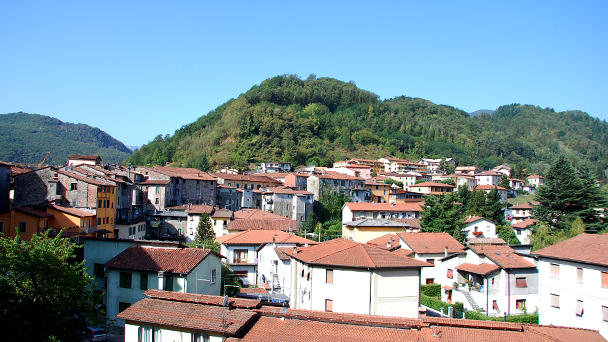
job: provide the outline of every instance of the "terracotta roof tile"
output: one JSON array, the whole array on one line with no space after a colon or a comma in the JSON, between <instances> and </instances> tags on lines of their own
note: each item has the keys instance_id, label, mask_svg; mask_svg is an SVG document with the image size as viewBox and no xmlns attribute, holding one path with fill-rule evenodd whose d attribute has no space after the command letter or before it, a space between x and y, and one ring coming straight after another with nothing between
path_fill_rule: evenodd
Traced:
<instances>
[{"instance_id":1,"label":"terracotta roof tile","mask_svg":"<svg viewBox=\"0 0 608 342\"><path fill-rule=\"evenodd\" d=\"M420 223L420 219L408 218L405 218L401 219L392 219L398 222L402 222L408 224L410 227L410 229L419 229L421 228Z\"/></svg>"},{"instance_id":2,"label":"terracotta roof tile","mask_svg":"<svg viewBox=\"0 0 608 342\"><path fill-rule=\"evenodd\" d=\"M273 187L271 188L267 188L265 194L268 193L282 194L303 195L313 195L313 193L312 192L304 191L300 191L289 188Z\"/></svg>"},{"instance_id":3,"label":"terracotta roof tile","mask_svg":"<svg viewBox=\"0 0 608 342\"><path fill-rule=\"evenodd\" d=\"M457 187L449 184L433 182L422 182L424 183L420 183L410 186L413 187L438 187L451 188L455 188Z\"/></svg>"},{"instance_id":4,"label":"terracotta roof tile","mask_svg":"<svg viewBox=\"0 0 608 342\"><path fill-rule=\"evenodd\" d=\"M329 341L340 342L365 341L390 342L409 341L416 341L418 332L407 329L401 329L332 323L291 319L283 319L272 317L261 317L249 332L244 337L239 340L234 339L234 341L251 342L255 341L278 342L294 342L298 341L319 342L325 342Z\"/></svg>"},{"instance_id":5,"label":"terracotta roof tile","mask_svg":"<svg viewBox=\"0 0 608 342\"><path fill-rule=\"evenodd\" d=\"M477 190L490 190L493 188L497 188L497 190L505 191L509 190L505 188L500 186L490 185L479 185L474 188Z\"/></svg>"},{"instance_id":6,"label":"terracotta roof tile","mask_svg":"<svg viewBox=\"0 0 608 342\"><path fill-rule=\"evenodd\" d=\"M559 342L547 337L522 331L508 330L485 329L479 328L457 327L447 326L428 327L421 329L417 342L460 342L464 341L471 342L493 342L497 341L520 342Z\"/></svg>"},{"instance_id":7,"label":"terracotta roof tile","mask_svg":"<svg viewBox=\"0 0 608 342\"><path fill-rule=\"evenodd\" d=\"M85 176L77 173L60 170L57 170L58 173L68 177L82 181L89 184L101 186L116 186L104 180L88 178Z\"/></svg>"},{"instance_id":8,"label":"terracotta roof tile","mask_svg":"<svg viewBox=\"0 0 608 342\"><path fill-rule=\"evenodd\" d=\"M505 269L530 268L535 268L536 266L522 257L516 254L514 250L508 246L500 245L471 245L468 247L477 254L483 254L496 264Z\"/></svg>"},{"instance_id":9,"label":"terracotta roof tile","mask_svg":"<svg viewBox=\"0 0 608 342\"><path fill-rule=\"evenodd\" d=\"M276 247L274 249L279 259L285 261L289 261L291 258L292 253L293 255L293 247Z\"/></svg>"},{"instance_id":10,"label":"terracotta roof tile","mask_svg":"<svg viewBox=\"0 0 608 342\"><path fill-rule=\"evenodd\" d=\"M392 253L405 257L413 258L415 254L415 252L413 251L401 248L393 251L392 252Z\"/></svg>"},{"instance_id":11,"label":"terracotta roof tile","mask_svg":"<svg viewBox=\"0 0 608 342\"><path fill-rule=\"evenodd\" d=\"M53 215L42 211L28 208L24 207L18 207L13 210L15 210L34 216L41 218L52 217L53 217Z\"/></svg>"},{"instance_id":12,"label":"terracotta roof tile","mask_svg":"<svg viewBox=\"0 0 608 342\"><path fill-rule=\"evenodd\" d=\"M465 223L471 223L480 220L484 220L485 218L477 216L470 216L465 219Z\"/></svg>"},{"instance_id":13,"label":"terracotta roof tile","mask_svg":"<svg viewBox=\"0 0 608 342\"><path fill-rule=\"evenodd\" d=\"M534 219L527 219L523 221L512 225L513 228L522 229L528 228L529 227L537 223L538 221Z\"/></svg>"},{"instance_id":14,"label":"terracotta roof tile","mask_svg":"<svg viewBox=\"0 0 608 342\"><path fill-rule=\"evenodd\" d=\"M233 214L234 215L232 211L227 209L218 209L220 210L216 210L211 217L214 218L233 218Z\"/></svg>"},{"instance_id":15,"label":"terracotta roof tile","mask_svg":"<svg viewBox=\"0 0 608 342\"><path fill-rule=\"evenodd\" d=\"M190 214L199 214L206 213L210 214L213 212L213 208L212 206L204 205L192 205L188 208L187 213Z\"/></svg>"},{"instance_id":16,"label":"terracotta roof tile","mask_svg":"<svg viewBox=\"0 0 608 342\"><path fill-rule=\"evenodd\" d=\"M167 185L171 182L170 180L156 179L146 179L145 181L139 182L135 184L142 185Z\"/></svg>"},{"instance_id":17,"label":"terracotta roof tile","mask_svg":"<svg viewBox=\"0 0 608 342\"><path fill-rule=\"evenodd\" d=\"M297 223L295 220L283 219L282 220L276 219L237 219L239 220L234 220L228 223L228 230L232 231L261 230L278 230L287 232L296 231L297 227Z\"/></svg>"},{"instance_id":18,"label":"terracotta roof tile","mask_svg":"<svg viewBox=\"0 0 608 342\"><path fill-rule=\"evenodd\" d=\"M111 259L105 266L110 268L136 270L155 271L153 272L162 271L173 273L189 273L204 259L211 253L217 254L207 249L189 248L168 248L146 247L130 247Z\"/></svg>"},{"instance_id":19,"label":"terracotta roof tile","mask_svg":"<svg viewBox=\"0 0 608 342\"><path fill-rule=\"evenodd\" d=\"M558 326L536 325L526 324L524 327L525 331L535 332L555 339L559 341L578 342L606 342L606 340L601 336L597 330L592 330L579 328L563 327Z\"/></svg>"},{"instance_id":20,"label":"terracotta roof tile","mask_svg":"<svg viewBox=\"0 0 608 342\"><path fill-rule=\"evenodd\" d=\"M213 173L212 176L216 178L224 179L225 180L242 181L262 183L278 184L278 185L283 183L269 176L263 175L249 175L235 174L217 173Z\"/></svg>"},{"instance_id":21,"label":"terracotta roof tile","mask_svg":"<svg viewBox=\"0 0 608 342\"><path fill-rule=\"evenodd\" d=\"M136 303L117 315L116 317L124 319L147 323L160 324L184 328L225 333L229 335L236 334L254 318L256 314L250 310L236 309L231 310L226 307L215 306L192 303L173 301L159 299L145 298Z\"/></svg>"},{"instance_id":22,"label":"terracotta roof tile","mask_svg":"<svg viewBox=\"0 0 608 342\"><path fill-rule=\"evenodd\" d=\"M262 288L240 288L240 293L268 293L268 291L266 289Z\"/></svg>"},{"instance_id":23,"label":"terracotta roof tile","mask_svg":"<svg viewBox=\"0 0 608 342\"><path fill-rule=\"evenodd\" d=\"M428 316L424 318L424 322L433 325L447 326L458 327L479 328L490 329L507 330L516 331L523 331L524 329L521 323L502 322L490 321L485 321L465 319L442 318L438 317L430 317Z\"/></svg>"},{"instance_id":24,"label":"terracotta roof tile","mask_svg":"<svg viewBox=\"0 0 608 342\"><path fill-rule=\"evenodd\" d=\"M102 160L100 156L96 155L85 155L75 154L71 154L67 156L67 159L72 159L91 160L95 160L97 159Z\"/></svg>"},{"instance_id":25,"label":"terracotta roof tile","mask_svg":"<svg viewBox=\"0 0 608 342\"><path fill-rule=\"evenodd\" d=\"M78 209L70 207L60 206L52 204L50 204L46 206L48 207L60 211L64 213L78 217L91 217L96 216L96 214L88 212Z\"/></svg>"},{"instance_id":26,"label":"terracotta roof tile","mask_svg":"<svg viewBox=\"0 0 608 342\"><path fill-rule=\"evenodd\" d=\"M269 219L288 220L288 218L272 213L268 212L258 209L242 209L238 211L233 212L235 220L238 219Z\"/></svg>"},{"instance_id":27,"label":"terracotta roof tile","mask_svg":"<svg viewBox=\"0 0 608 342\"><path fill-rule=\"evenodd\" d=\"M464 263L456 267L457 270L465 271L466 272L473 273L481 275L485 275L493 272L500 269L500 266L495 265L486 263L483 263L479 265L476 265L468 263Z\"/></svg>"},{"instance_id":28,"label":"terracotta roof tile","mask_svg":"<svg viewBox=\"0 0 608 342\"><path fill-rule=\"evenodd\" d=\"M148 170L157 172L171 177L178 178L193 180L200 180L215 181L216 179L207 173L194 168L163 167L158 166L153 168L143 168Z\"/></svg>"},{"instance_id":29,"label":"terracotta roof tile","mask_svg":"<svg viewBox=\"0 0 608 342\"><path fill-rule=\"evenodd\" d=\"M435 254L444 253L447 246L448 248L448 253L456 253L464 251L464 246L461 244L448 233L398 233L399 237L405 242L407 246L418 254L422 254L431 253Z\"/></svg>"},{"instance_id":30,"label":"terracotta roof tile","mask_svg":"<svg viewBox=\"0 0 608 342\"><path fill-rule=\"evenodd\" d=\"M522 210L534 209L531 203L522 203L524 204L515 205L511 207L511 209Z\"/></svg>"},{"instance_id":31,"label":"terracotta roof tile","mask_svg":"<svg viewBox=\"0 0 608 342\"><path fill-rule=\"evenodd\" d=\"M377 246L379 248L391 251L401 248L399 235L395 234L387 234L382 236L375 239L373 239L367 242L369 244Z\"/></svg>"},{"instance_id":32,"label":"terracotta roof tile","mask_svg":"<svg viewBox=\"0 0 608 342\"><path fill-rule=\"evenodd\" d=\"M467 241L469 245L483 244L504 245L507 243L501 238L471 238Z\"/></svg>"},{"instance_id":33,"label":"terracotta roof tile","mask_svg":"<svg viewBox=\"0 0 608 342\"><path fill-rule=\"evenodd\" d=\"M260 245L264 243L272 243L274 238L276 243L291 243L303 245L306 244L317 244L317 242L310 240L291 234L282 231L260 230L250 230L221 236L216 239L221 243L227 245Z\"/></svg>"},{"instance_id":34,"label":"terracotta roof tile","mask_svg":"<svg viewBox=\"0 0 608 342\"><path fill-rule=\"evenodd\" d=\"M198 294L155 290L146 290L143 294L151 298L193 303L210 305L221 306L225 296L218 296ZM252 309L260 307L260 300L239 298L230 297L228 303L229 307L248 309Z\"/></svg>"},{"instance_id":35,"label":"terracotta roof tile","mask_svg":"<svg viewBox=\"0 0 608 342\"><path fill-rule=\"evenodd\" d=\"M572 238L542 249L532 252L532 254L541 257L546 257L565 260L569 260L598 265L604 266L608 266L608 238L608 234L582 234Z\"/></svg>"},{"instance_id":36,"label":"terracotta roof tile","mask_svg":"<svg viewBox=\"0 0 608 342\"><path fill-rule=\"evenodd\" d=\"M320 179L324 179L343 180L355 180L364 181L364 179L359 177L352 176L340 173L338 172L328 171L324 174L313 174L312 176L316 177Z\"/></svg>"},{"instance_id":37,"label":"terracotta roof tile","mask_svg":"<svg viewBox=\"0 0 608 342\"><path fill-rule=\"evenodd\" d=\"M292 257L308 264L324 265L329 266L339 266L359 268L415 268L431 266L431 265L421 261L397 255L372 245L354 242L343 238L330 240L317 245L304 248L299 248L297 254L293 254Z\"/></svg>"}]
</instances>

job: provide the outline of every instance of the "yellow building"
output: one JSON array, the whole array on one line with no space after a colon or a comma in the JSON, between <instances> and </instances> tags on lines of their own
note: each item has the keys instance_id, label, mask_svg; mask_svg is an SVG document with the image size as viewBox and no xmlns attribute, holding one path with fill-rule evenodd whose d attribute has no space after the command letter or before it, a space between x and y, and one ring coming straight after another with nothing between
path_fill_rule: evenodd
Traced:
<instances>
[{"instance_id":1,"label":"yellow building","mask_svg":"<svg viewBox=\"0 0 608 342\"><path fill-rule=\"evenodd\" d=\"M371 192L371 202L378 203L388 203L391 191L391 184L383 183L372 181L366 181L365 184L366 189Z\"/></svg>"},{"instance_id":2,"label":"yellow building","mask_svg":"<svg viewBox=\"0 0 608 342\"><path fill-rule=\"evenodd\" d=\"M362 219L360 220L343 223L342 237L357 242L365 243L369 241L391 233L403 233L407 232L408 224L391 220L375 219Z\"/></svg>"},{"instance_id":3,"label":"yellow building","mask_svg":"<svg viewBox=\"0 0 608 342\"><path fill-rule=\"evenodd\" d=\"M51 215L42 211L21 207L19 207L0 214L0 231L5 237L14 238L19 234L19 239L23 240L30 241L33 235L44 232L49 226Z\"/></svg>"},{"instance_id":4,"label":"yellow building","mask_svg":"<svg viewBox=\"0 0 608 342\"><path fill-rule=\"evenodd\" d=\"M62 235L67 237L77 235L95 236L99 235L98 230L96 216L95 214L74 208L55 205L50 205L46 207L48 213L53 215L51 222L50 227L54 229L54 234L59 233L60 229L65 229Z\"/></svg>"},{"instance_id":5,"label":"yellow building","mask_svg":"<svg viewBox=\"0 0 608 342\"><path fill-rule=\"evenodd\" d=\"M106 231L113 234L115 224L114 219L116 216L116 186L99 185L97 188L97 207L96 216L97 220L96 225L98 231Z\"/></svg>"}]
</instances>

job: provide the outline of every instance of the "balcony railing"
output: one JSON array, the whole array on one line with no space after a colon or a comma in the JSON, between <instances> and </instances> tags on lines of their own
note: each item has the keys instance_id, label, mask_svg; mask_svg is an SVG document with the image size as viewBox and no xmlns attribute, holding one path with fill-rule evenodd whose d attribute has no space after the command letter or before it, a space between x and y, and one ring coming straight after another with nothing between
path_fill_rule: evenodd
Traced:
<instances>
[{"instance_id":1,"label":"balcony railing","mask_svg":"<svg viewBox=\"0 0 608 342\"><path fill-rule=\"evenodd\" d=\"M232 262L232 263L237 264L250 264L255 263L255 260L244 258L234 258Z\"/></svg>"}]
</instances>

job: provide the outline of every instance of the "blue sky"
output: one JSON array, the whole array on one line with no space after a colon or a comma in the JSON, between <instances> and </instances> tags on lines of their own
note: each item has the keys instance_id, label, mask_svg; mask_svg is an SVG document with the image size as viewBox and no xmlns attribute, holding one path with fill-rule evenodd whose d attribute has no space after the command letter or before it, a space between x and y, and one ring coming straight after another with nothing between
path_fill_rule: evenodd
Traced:
<instances>
[{"instance_id":1,"label":"blue sky","mask_svg":"<svg viewBox=\"0 0 608 342\"><path fill-rule=\"evenodd\" d=\"M354 80L358 86L386 98L403 95L419 97L465 110L492 109L511 103L532 104L561 111L579 109L601 119L608 119L608 20L608 1L417 1L278 1L252 2L215 1L0 1L0 113L23 111L51 116L67 122L87 124L98 127L128 145L142 145L160 134L170 134L267 78L282 74L297 74L304 78L312 73L345 81Z\"/></svg>"}]
</instances>

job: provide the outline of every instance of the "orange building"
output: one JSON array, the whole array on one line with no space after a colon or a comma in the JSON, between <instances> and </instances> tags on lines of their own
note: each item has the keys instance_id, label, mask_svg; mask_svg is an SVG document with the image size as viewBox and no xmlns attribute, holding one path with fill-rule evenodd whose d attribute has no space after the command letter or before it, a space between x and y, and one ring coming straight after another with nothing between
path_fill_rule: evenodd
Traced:
<instances>
[{"instance_id":1,"label":"orange building","mask_svg":"<svg viewBox=\"0 0 608 342\"><path fill-rule=\"evenodd\" d=\"M366 188L371 194L371 202L378 203L388 203L391 192L391 184L381 182L377 182L368 180L364 183Z\"/></svg>"},{"instance_id":2,"label":"orange building","mask_svg":"<svg viewBox=\"0 0 608 342\"><path fill-rule=\"evenodd\" d=\"M22 207L19 207L0 214L0 231L5 237L14 238L19 234L19 239L29 241L34 234L41 233L45 231L49 227L50 221L53 215L37 210L30 209Z\"/></svg>"},{"instance_id":3,"label":"orange building","mask_svg":"<svg viewBox=\"0 0 608 342\"><path fill-rule=\"evenodd\" d=\"M61 229L65 229L62 236L67 237L78 235L97 236L111 233L110 237L113 236L113 230L109 231L104 229L100 229L97 225L97 219L95 214L74 208L55 205L50 205L46 207L48 213L53 215L50 226L54 230L54 234L58 234Z\"/></svg>"}]
</instances>

